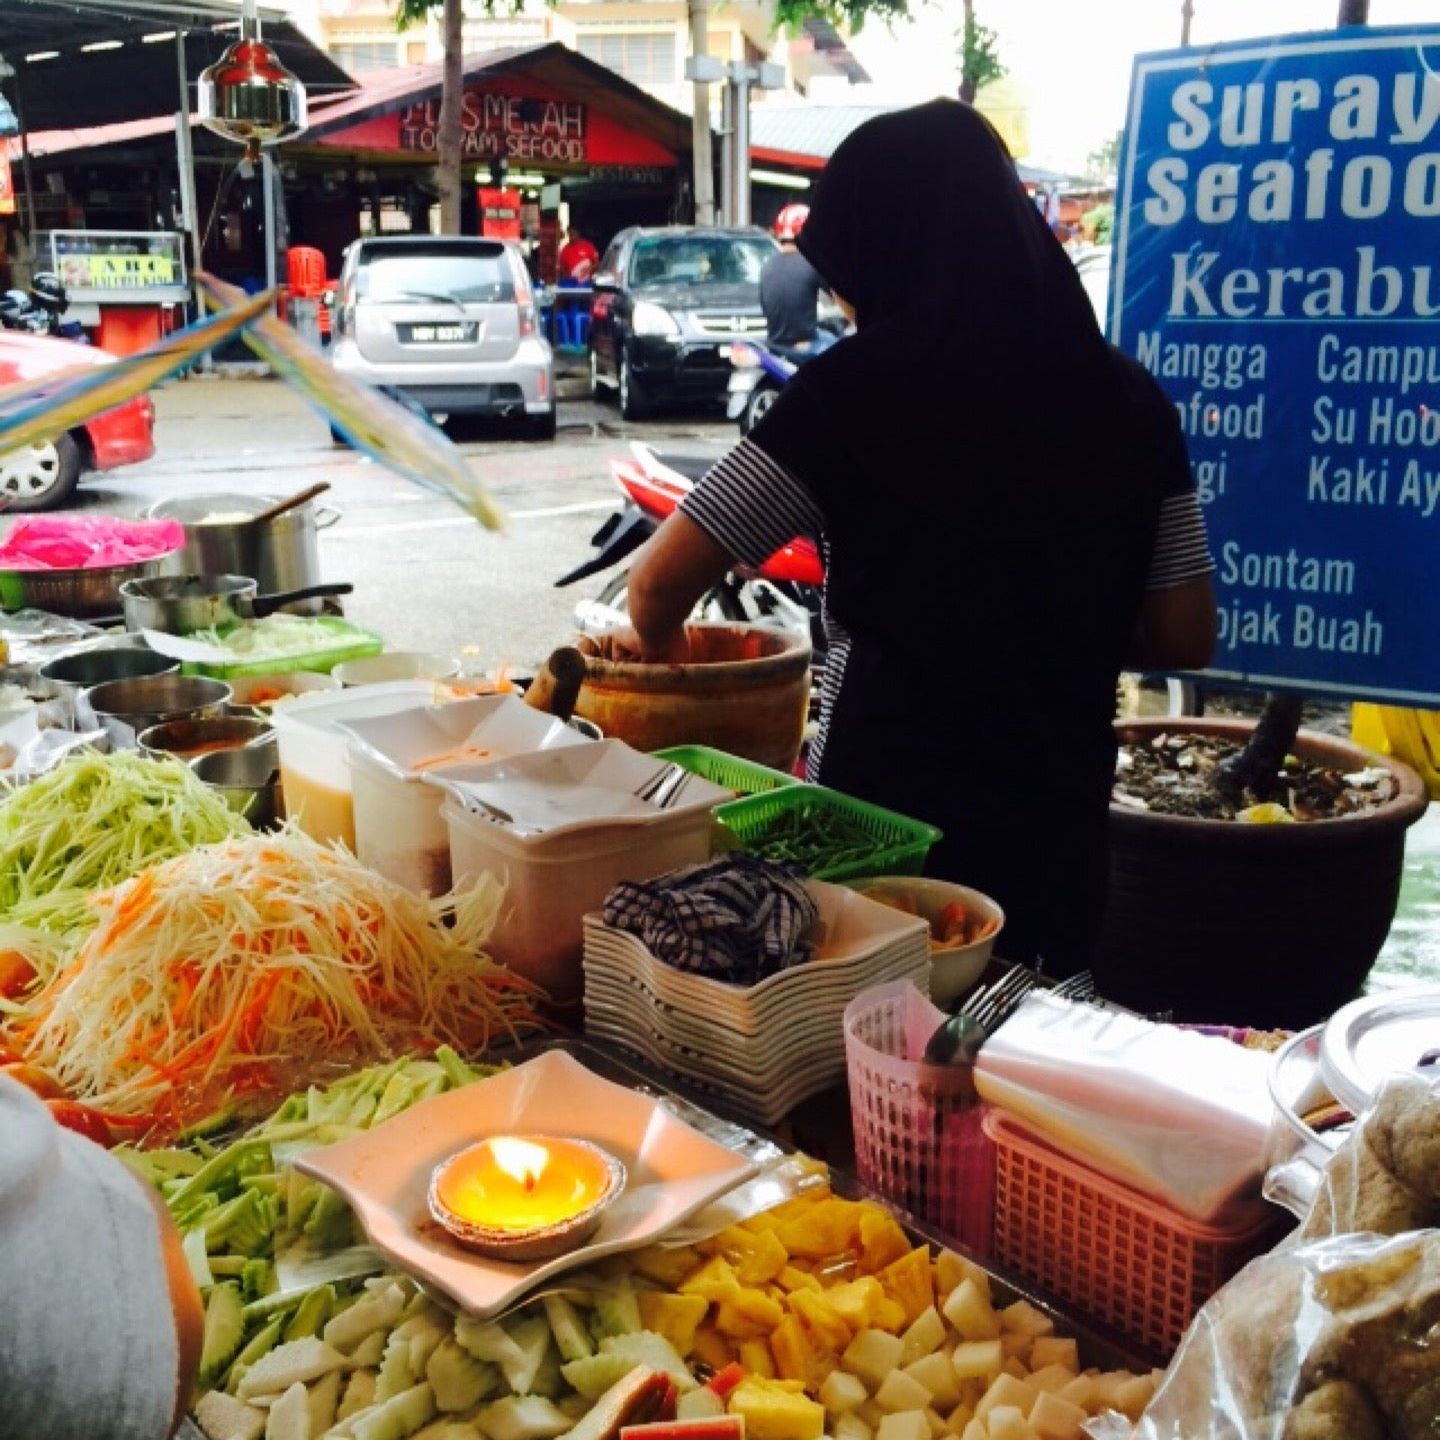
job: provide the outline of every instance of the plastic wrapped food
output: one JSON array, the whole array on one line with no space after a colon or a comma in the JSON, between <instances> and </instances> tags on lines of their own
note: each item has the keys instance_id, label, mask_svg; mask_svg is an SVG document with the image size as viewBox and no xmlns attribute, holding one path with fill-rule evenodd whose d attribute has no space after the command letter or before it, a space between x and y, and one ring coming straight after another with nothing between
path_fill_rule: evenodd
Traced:
<instances>
[{"instance_id":1,"label":"plastic wrapped food","mask_svg":"<svg viewBox=\"0 0 1440 1440\"><path fill-rule=\"evenodd\" d=\"M1326 1166L1310 1216L1300 1230L1306 1240L1353 1232L1372 1232L1385 1235L1440 1225L1440 1076L1407 1071L1389 1078L1374 1104Z\"/></svg>"},{"instance_id":2,"label":"plastic wrapped food","mask_svg":"<svg viewBox=\"0 0 1440 1440\"><path fill-rule=\"evenodd\" d=\"M171 519L136 521L107 516L36 517L16 520L0 545L0 570L37 571L60 569L87 569L143 563L183 547L185 540L183 525Z\"/></svg>"},{"instance_id":3,"label":"plastic wrapped food","mask_svg":"<svg viewBox=\"0 0 1440 1440\"><path fill-rule=\"evenodd\" d=\"M1260 1257L1223 1288L1200 1313L1141 1421L1133 1427L1119 1416L1108 1416L1086 1427L1093 1440L1440 1440L1440 1232L1425 1230L1394 1237L1340 1235Z\"/></svg>"}]
</instances>

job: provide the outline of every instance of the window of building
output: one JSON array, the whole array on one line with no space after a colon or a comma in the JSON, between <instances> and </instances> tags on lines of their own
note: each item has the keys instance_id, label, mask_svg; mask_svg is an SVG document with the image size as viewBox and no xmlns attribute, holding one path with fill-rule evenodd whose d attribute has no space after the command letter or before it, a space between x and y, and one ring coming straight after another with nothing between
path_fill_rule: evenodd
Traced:
<instances>
[{"instance_id":1,"label":"window of building","mask_svg":"<svg viewBox=\"0 0 1440 1440\"><path fill-rule=\"evenodd\" d=\"M359 41L338 41L331 44L328 50L333 60L351 74L392 68L400 63L397 51L397 42L393 39Z\"/></svg>"},{"instance_id":2,"label":"window of building","mask_svg":"<svg viewBox=\"0 0 1440 1440\"><path fill-rule=\"evenodd\" d=\"M663 86L675 84L678 78L678 69L675 32L667 30L650 32L592 33L578 35L577 46L580 53L616 72L635 84L643 86Z\"/></svg>"}]
</instances>

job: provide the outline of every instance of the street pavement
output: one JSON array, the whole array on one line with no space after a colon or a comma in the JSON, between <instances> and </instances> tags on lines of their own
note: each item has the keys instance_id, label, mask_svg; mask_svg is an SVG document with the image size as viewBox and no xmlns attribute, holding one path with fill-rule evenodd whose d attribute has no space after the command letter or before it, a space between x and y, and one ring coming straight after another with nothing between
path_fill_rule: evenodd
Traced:
<instances>
[{"instance_id":1,"label":"street pavement","mask_svg":"<svg viewBox=\"0 0 1440 1440\"><path fill-rule=\"evenodd\" d=\"M280 381L257 378L195 379L175 382L155 392L157 456L145 464L85 478L74 509L131 515L159 499L202 492L288 494L324 478L333 488L316 503L333 507L341 518L320 537L324 579L353 581L356 592L344 602L348 617L385 635L390 648L465 653L468 669L504 663L527 671L572 636L575 601L599 593L604 576L561 591L552 587L554 579L590 554L589 537L619 501L608 467L636 438L718 456L737 435L718 415L680 416L627 426L614 406L562 398L555 442L525 442L506 437L502 430L461 447L507 513L505 533L487 533L449 502L330 442L328 426Z\"/></svg>"}]
</instances>

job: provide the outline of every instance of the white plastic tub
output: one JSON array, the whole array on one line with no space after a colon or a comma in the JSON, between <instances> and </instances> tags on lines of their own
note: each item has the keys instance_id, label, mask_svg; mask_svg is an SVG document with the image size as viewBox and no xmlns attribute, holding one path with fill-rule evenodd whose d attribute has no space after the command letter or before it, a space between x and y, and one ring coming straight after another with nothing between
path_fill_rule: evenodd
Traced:
<instances>
[{"instance_id":1,"label":"white plastic tub","mask_svg":"<svg viewBox=\"0 0 1440 1440\"><path fill-rule=\"evenodd\" d=\"M451 866L455 883L460 886L488 872L507 885L502 914L488 948L494 957L543 987L557 1003L576 1002L583 991L582 920L587 912L600 909L613 886L623 880L644 881L678 867L701 862L710 857L713 820L707 809L644 825L604 825L531 839L515 836L510 830L469 811L451 796L445 797L440 812L448 828Z\"/></svg>"},{"instance_id":2,"label":"white plastic tub","mask_svg":"<svg viewBox=\"0 0 1440 1440\"><path fill-rule=\"evenodd\" d=\"M433 764L437 757L471 748L491 762L526 753L592 742L562 721L533 709L511 694L464 700L438 707L416 708L342 724L350 739L347 752L352 790L356 854L364 864L411 890L442 895L451 885L450 832L440 813L444 792L421 779L422 769L438 775L472 773L480 755L451 764Z\"/></svg>"},{"instance_id":3,"label":"white plastic tub","mask_svg":"<svg viewBox=\"0 0 1440 1440\"><path fill-rule=\"evenodd\" d=\"M275 707L272 718L277 740L286 811L310 837L322 841L340 840L353 850L356 842L351 772L347 756L348 736L339 728L344 722L389 714L435 703L437 688L429 682L405 681L302 696Z\"/></svg>"}]
</instances>

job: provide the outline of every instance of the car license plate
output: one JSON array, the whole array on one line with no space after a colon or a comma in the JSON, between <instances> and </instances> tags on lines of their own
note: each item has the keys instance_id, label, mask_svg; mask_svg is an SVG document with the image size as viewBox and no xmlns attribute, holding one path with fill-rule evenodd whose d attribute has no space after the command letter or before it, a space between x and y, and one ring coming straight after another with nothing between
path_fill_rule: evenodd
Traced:
<instances>
[{"instance_id":1,"label":"car license plate","mask_svg":"<svg viewBox=\"0 0 1440 1440\"><path fill-rule=\"evenodd\" d=\"M475 338L476 322L452 323L411 323L398 325L399 337L404 343L427 344L451 344L468 343Z\"/></svg>"}]
</instances>

